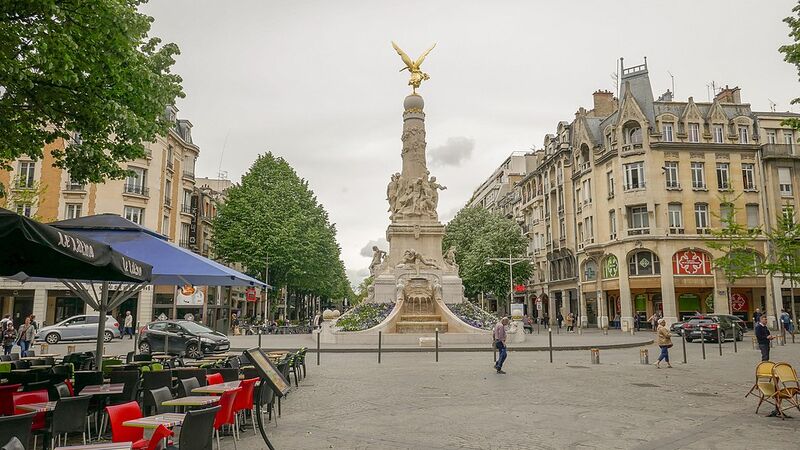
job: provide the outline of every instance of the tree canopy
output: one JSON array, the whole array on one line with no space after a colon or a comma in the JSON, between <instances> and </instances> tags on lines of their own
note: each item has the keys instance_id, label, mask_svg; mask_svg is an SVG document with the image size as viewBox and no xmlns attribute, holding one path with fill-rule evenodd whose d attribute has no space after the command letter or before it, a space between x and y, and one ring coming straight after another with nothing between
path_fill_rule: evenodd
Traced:
<instances>
[{"instance_id":1,"label":"tree canopy","mask_svg":"<svg viewBox=\"0 0 800 450\"><path fill-rule=\"evenodd\" d=\"M479 207L464 208L447 224L442 246L445 251L452 246L456 246L456 261L460 268L459 272L465 287L465 291L468 296L474 296L481 292L492 292L498 298L498 304L503 304L509 295L509 270L507 264L495 263L487 264L488 258L522 257L526 255L527 241L514 221ZM531 264L526 261L513 265L514 284L523 283L531 276Z\"/></svg>"},{"instance_id":2,"label":"tree canopy","mask_svg":"<svg viewBox=\"0 0 800 450\"><path fill-rule=\"evenodd\" d=\"M136 9L147 0L38 0L0 2L0 168L10 170L9 163L23 155L36 159L42 158L44 145L60 138L69 139L74 132L81 137L64 150L54 150L55 166L68 170L72 179L78 182L101 182L106 178L123 178L128 172L118 163L146 155L143 142L149 142L168 131L171 123L163 117L165 107L183 95L180 76L170 72L179 48L173 43L162 45L160 38L148 36L153 19Z\"/></svg>"},{"instance_id":3,"label":"tree canopy","mask_svg":"<svg viewBox=\"0 0 800 450\"><path fill-rule=\"evenodd\" d=\"M239 183L228 189L226 202L219 206L217 217L213 221L213 242L215 254L225 261L242 263L252 275L263 274L269 258L269 284L327 298L341 298L348 294L348 283L336 238L336 227L329 223L328 214L319 203L305 180L301 179L284 159L268 153L259 156Z\"/></svg>"},{"instance_id":4,"label":"tree canopy","mask_svg":"<svg viewBox=\"0 0 800 450\"><path fill-rule=\"evenodd\" d=\"M784 61L791 64L795 65L798 71L800 77L800 0L797 5L791 10L795 15L784 18L783 20L789 27L789 36L792 40L792 44L787 44L779 47L779 52L784 53ZM800 129L800 120L793 118L784 120L783 124L791 127L795 129ZM800 97L795 97L790 104L795 104L800 103Z\"/></svg>"}]
</instances>

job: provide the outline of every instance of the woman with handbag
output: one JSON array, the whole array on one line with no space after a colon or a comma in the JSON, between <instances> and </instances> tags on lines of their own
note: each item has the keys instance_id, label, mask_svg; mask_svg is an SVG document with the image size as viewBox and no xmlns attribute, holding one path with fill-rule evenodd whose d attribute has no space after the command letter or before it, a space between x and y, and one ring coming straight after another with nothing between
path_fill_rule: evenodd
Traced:
<instances>
[{"instance_id":1,"label":"woman with handbag","mask_svg":"<svg viewBox=\"0 0 800 450\"><path fill-rule=\"evenodd\" d=\"M666 321L663 318L658 321L657 334L657 342L661 350L657 363L655 364L657 368L660 368L660 364L662 360L665 360L668 368L672 368L669 359L668 349L673 345L671 341L671 333L669 329L666 325Z\"/></svg>"}]
</instances>

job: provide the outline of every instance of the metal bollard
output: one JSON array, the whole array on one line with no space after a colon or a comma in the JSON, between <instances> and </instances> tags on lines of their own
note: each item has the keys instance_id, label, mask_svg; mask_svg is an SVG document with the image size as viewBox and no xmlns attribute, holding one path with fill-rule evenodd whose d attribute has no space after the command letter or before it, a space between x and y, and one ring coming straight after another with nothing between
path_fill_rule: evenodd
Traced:
<instances>
[{"instance_id":1,"label":"metal bollard","mask_svg":"<svg viewBox=\"0 0 800 450\"><path fill-rule=\"evenodd\" d=\"M640 363L644 365L649 365L649 350L646 348L641 348L640 351Z\"/></svg>"},{"instance_id":2,"label":"metal bollard","mask_svg":"<svg viewBox=\"0 0 800 450\"><path fill-rule=\"evenodd\" d=\"M719 353L721 357L723 355L722 348L723 337L724 335L721 330L721 328L719 325L717 328L718 341L719 349Z\"/></svg>"},{"instance_id":3,"label":"metal bollard","mask_svg":"<svg viewBox=\"0 0 800 450\"><path fill-rule=\"evenodd\" d=\"M683 363L685 364L687 363L686 346L686 342L685 335L682 331L681 335L682 339L683 357Z\"/></svg>"},{"instance_id":4,"label":"metal bollard","mask_svg":"<svg viewBox=\"0 0 800 450\"><path fill-rule=\"evenodd\" d=\"M738 338L738 334L737 325L736 323L733 324L734 338L733 342L734 346L734 352L737 353L738 353L737 342Z\"/></svg>"},{"instance_id":5,"label":"metal bollard","mask_svg":"<svg viewBox=\"0 0 800 450\"><path fill-rule=\"evenodd\" d=\"M262 347L262 331L260 326L259 325L258 332L258 346L260 350Z\"/></svg>"},{"instance_id":6,"label":"metal bollard","mask_svg":"<svg viewBox=\"0 0 800 450\"><path fill-rule=\"evenodd\" d=\"M755 350L756 348L756 343L757 341L755 336L753 336L751 337L752 341L752 349Z\"/></svg>"},{"instance_id":7,"label":"metal bollard","mask_svg":"<svg viewBox=\"0 0 800 450\"><path fill-rule=\"evenodd\" d=\"M439 360L439 330L437 327L435 330L435 361L438 362Z\"/></svg>"},{"instance_id":8,"label":"metal bollard","mask_svg":"<svg viewBox=\"0 0 800 450\"><path fill-rule=\"evenodd\" d=\"M608 335L608 328L609 327L605 326L603 328L603 333L604 335Z\"/></svg>"},{"instance_id":9,"label":"metal bollard","mask_svg":"<svg viewBox=\"0 0 800 450\"><path fill-rule=\"evenodd\" d=\"M591 363L594 364L600 364L599 348L593 348L590 350L591 354Z\"/></svg>"},{"instance_id":10,"label":"metal bollard","mask_svg":"<svg viewBox=\"0 0 800 450\"><path fill-rule=\"evenodd\" d=\"M706 359L705 344L704 335L702 326L700 326L701 344L703 361L704 360Z\"/></svg>"},{"instance_id":11,"label":"metal bollard","mask_svg":"<svg viewBox=\"0 0 800 450\"><path fill-rule=\"evenodd\" d=\"M67 345L67 354L74 353L76 350L76 345Z\"/></svg>"},{"instance_id":12,"label":"metal bollard","mask_svg":"<svg viewBox=\"0 0 800 450\"><path fill-rule=\"evenodd\" d=\"M320 335L322 334L318 332L317 334L316 358L317 365L320 365L320 338L321 340Z\"/></svg>"},{"instance_id":13,"label":"metal bollard","mask_svg":"<svg viewBox=\"0 0 800 450\"><path fill-rule=\"evenodd\" d=\"M382 336L382 331L379 331L378 336L378 362L380 365L381 361L381 356Z\"/></svg>"},{"instance_id":14,"label":"metal bollard","mask_svg":"<svg viewBox=\"0 0 800 450\"><path fill-rule=\"evenodd\" d=\"M550 363L554 362L553 361L553 355L552 336L552 328L549 327L548 329L549 337L549 353Z\"/></svg>"}]
</instances>

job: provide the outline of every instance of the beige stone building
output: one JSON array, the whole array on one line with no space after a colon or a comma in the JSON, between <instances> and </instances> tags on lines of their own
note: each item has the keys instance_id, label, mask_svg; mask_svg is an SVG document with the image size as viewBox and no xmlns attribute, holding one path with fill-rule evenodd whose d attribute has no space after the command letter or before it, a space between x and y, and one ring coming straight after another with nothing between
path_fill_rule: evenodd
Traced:
<instances>
[{"instance_id":1,"label":"beige stone building","mask_svg":"<svg viewBox=\"0 0 800 450\"><path fill-rule=\"evenodd\" d=\"M204 180L198 185L195 174L195 164L201 149L192 141L192 124L187 120L178 118L176 108L168 107L164 113L174 125L167 134L146 145L146 157L128 162L126 167L134 173L123 180L110 180L102 184L80 184L71 180L68 172L54 167L50 151L80 144L80 137L76 135L69 141L60 140L45 148L44 158L38 161L22 158L13 163L11 172L0 171L0 181L11 191L9 208L45 221L53 221L106 213L116 214L163 235L176 244L205 256L210 256L210 221L216 213L216 201L221 201L227 180ZM146 322L163 313L169 317L184 317L187 313L213 326L220 319L226 327L232 297L245 299L244 292L198 287L207 299L201 307L180 307L175 302L178 286L149 286L136 298L130 299L113 312L116 318L129 309L138 321ZM12 314L16 321L32 313L48 325L87 310L85 304L58 283L19 283L11 281L0 281L0 309L3 314Z\"/></svg>"},{"instance_id":2,"label":"beige stone building","mask_svg":"<svg viewBox=\"0 0 800 450\"><path fill-rule=\"evenodd\" d=\"M655 99L646 64L622 68L619 99L607 91L594 92L592 109L579 108L572 123L558 122L555 134L545 136L543 148L532 153L533 166L498 204L514 205L507 217L515 217L529 239L534 271L526 293L528 311L555 318L555 311L576 313L584 326L618 326L628 331L637 316L641 322L658 312L671 323L695 312L734 314L750 321L756 307L773 315L780 307L781 287L785 304L789 303L787 287L763 274L740 280L732 286L732 300L729 304L725 277L713 268L713 259L719 256L706 245L711 229L720 227L720 216L735 207L737 221L750 227L769 227L777 209L797 206L795 179L799 160L790 130L779 123L788 114L754 113L748 104L742 102L740 88L723 88L711 102L677 101L669 91ZM764 237L752 243L760 259L766 257L768 251ZM535 312L534 299L542 302L541 311Z\"/></svg>"}]
</instances>

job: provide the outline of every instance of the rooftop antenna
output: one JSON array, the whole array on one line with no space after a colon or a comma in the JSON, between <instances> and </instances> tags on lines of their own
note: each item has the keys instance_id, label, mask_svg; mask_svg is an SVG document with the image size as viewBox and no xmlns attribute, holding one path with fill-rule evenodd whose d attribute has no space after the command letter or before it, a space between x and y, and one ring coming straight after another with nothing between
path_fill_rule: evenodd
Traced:
<instances>
[{"instance_id":1,"label":"rooftop antenna","mask_svg":"<svg viewBox=\"0 0 800 450\"><path fill-rule=\"evenodd\" d=\"M224 154L225 149L227 145L228 138L230 134L230 128L226 133L226 134L222 148L218 169L218 174L222 173L221 167L222 165ZM227 172L225 172L226 174L227 176Z\"/></svg>"},{"instance_id":2,"label":"rooftop antenna","mask_svg":"<svg viewBox=\"0 0 800 450\"><path fill-rule=\"evenodd\" d=\"M674 78L673 74L669 71L667 71L671 79L671 83L672 95L673 99L675 99L675 87Z\"/></svg>"},{"instance_id":3,"label":"rooftop antenna","mask_svg":"<svg viewBox=\"0 0 800 450\"><path fill-rule=\"evenodd\" d=\"M768 101L770 106L770 110L773 112L777 111L776 110L776 106L777 106L775 102L768 98Z\"/></svg>"}]
</instances>

